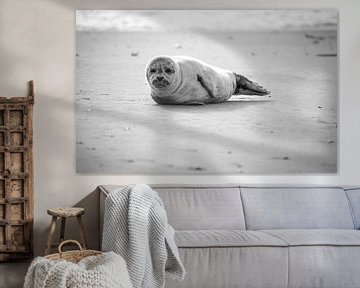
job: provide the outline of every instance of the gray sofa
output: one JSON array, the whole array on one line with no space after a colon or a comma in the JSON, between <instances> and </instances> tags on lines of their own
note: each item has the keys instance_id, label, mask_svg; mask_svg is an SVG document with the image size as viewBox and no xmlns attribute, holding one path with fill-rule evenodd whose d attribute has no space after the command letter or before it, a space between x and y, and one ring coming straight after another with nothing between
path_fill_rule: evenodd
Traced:
<instances>
[{"instance_id":1,"label":"gray sofa","mask_svg":"<svg viewBox=\"0 0 360 288\"><path fill-rule=\"evenodd\" d=\"M235 186L169 186L151 186L158 192L164 203L169 222L176 230L176 239L187 274L183 283L167 279L166 288L213 288L247 287L270 288L311 288L322 287L327 288L360 287L360 230L360 193L360 188L346 189L339 187L255 187ZM100 208L100 218L103 214L103 200L116 186L100 186L101 195Z\"/></svg>"}]
</instances>

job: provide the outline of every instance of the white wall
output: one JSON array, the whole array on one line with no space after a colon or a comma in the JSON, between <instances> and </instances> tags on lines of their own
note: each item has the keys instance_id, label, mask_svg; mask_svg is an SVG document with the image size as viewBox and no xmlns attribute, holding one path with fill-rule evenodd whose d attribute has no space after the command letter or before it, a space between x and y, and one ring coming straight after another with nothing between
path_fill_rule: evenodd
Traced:
<instances>
[{"instance_id":1,"label":"white wall","mask_svg":"<svg viewBox=\"0 0 360 288\"><path fill-rule=\"evenodd\" d=\"M285 1L265 0L261 1L229 0L220 1L216 0L206 1L195 0L175 1L164 0L142 1L137 0L115 1L94 0L70 1L60 0L56 1L46 0L0 0L0 96L21 96L27 94L27 81L33 79L35 83L36 98L34 118L35 200L35 250L37 254L42 253L47 234L50 218L46 213L47 207L82 205L87 209L85 220L87 236L91 246L96 247L97 239L96 194L92 193L99 184L125 184L138 182L147 183L268 183L314 184L337 185L360 185L360 135L359 131L360 117L359 77L360 73L360 0L319 1L289 0ZM339 173L331 175L283 175L261 176L229 175L203 176L127 175L98 176L94 175L77 175L75 171L74 71L75 67L75 8L90 9L219 9L267 8L271 9L282 8L339 8L340 14L339 49L340 53L339 72ZM77 236L76 230L72 228L72 234L67 237Z\"/></svg>"}]
</instances>

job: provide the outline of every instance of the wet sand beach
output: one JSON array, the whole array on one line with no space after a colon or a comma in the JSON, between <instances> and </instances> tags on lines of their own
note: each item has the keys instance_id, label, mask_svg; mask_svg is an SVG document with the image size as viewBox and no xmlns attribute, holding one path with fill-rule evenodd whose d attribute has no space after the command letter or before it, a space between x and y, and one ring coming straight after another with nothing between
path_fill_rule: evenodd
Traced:
<instances>
[{"instance_id":1,"label":"wet sand beach","mask_svg":"<svg viewBox=\"0 0 360 288\"><path fill-rule=\"evenodd\" d=\"M100 174L187 174L217 173L236 174L337 173L337 35L335 30L261 31L257 32L235 31L207 31L199 29L190 33L178 31L141 32L111 31L77 31L76 81L76 126L77 172ZM258 82L271 91L270 96L233 96L227 103L198 106L170 106L158 105L152 100L146 83L144 69L148 61L153 57L161 54L170 55L185 55L197 58L214 65L240 73Z\"/></svg>"}]
</instances>

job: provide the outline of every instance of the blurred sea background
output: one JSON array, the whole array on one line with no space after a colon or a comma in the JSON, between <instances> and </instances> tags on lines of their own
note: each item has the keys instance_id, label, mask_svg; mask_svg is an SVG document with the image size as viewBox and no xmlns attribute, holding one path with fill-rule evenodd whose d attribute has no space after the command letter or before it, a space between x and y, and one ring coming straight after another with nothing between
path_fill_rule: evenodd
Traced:
<instances>
[{"instance_id":1,"label":"blurred sea background","mask_svg":"<svg viewBox=\"0 0 360 288\"><path fill-rule=\"evenodd\" d=\"M172 31L176 32L185 30L188 31L229 31L233 30L240 31L279 31L314 30L333 30L337 29L338 17L338 11L333 9L320 10L144 10L78 10L76 13L76 27L77 31L108 31L167 32Z\"/></svg>"}]
</instances>

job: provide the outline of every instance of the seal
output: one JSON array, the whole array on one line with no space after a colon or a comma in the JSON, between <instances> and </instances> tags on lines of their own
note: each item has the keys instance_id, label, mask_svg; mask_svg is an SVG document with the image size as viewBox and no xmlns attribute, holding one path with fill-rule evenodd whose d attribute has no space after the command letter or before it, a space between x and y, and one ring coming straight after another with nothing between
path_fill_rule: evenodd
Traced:
<instances>
[{"instance_id":1,"label":"seal","mask_svg":"<svg viewBox=\"0 0 360 288\"><path fill-rule=\"evenodd\" d=\"M228 70L213 66L191 57L183 56L157 56L150 61L146 68L146 78L150 88L151 96L156 103L161 104L180 104L199 105L225 102L233 95L256 95L260 96L267 95L271 92L258 84L241 75Z\"/></svg>"}]
</instances>

